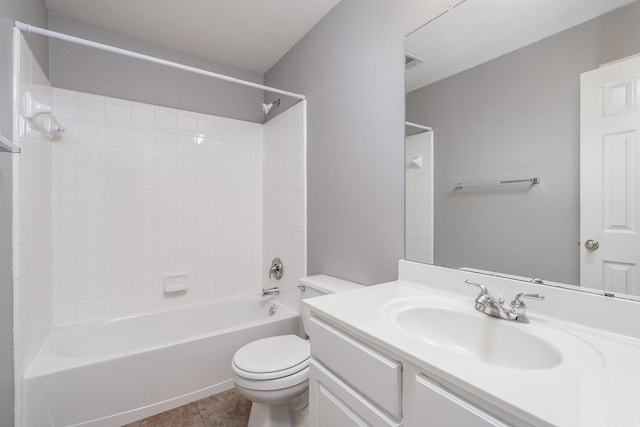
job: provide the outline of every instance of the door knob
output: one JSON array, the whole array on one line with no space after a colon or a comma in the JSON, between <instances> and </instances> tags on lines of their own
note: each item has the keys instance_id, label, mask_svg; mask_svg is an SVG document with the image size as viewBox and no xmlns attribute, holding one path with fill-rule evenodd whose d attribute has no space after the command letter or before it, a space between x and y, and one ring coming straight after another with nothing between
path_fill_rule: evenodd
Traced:
<instances>
[{"instance_id":1,"label":"door knob","mask_svg":"<svg viewBox=\"0 0 640 427\"><path fill-rule=\"evenodd\" d=\"M599 242L595 240L590 239L586 241L584 245L586 249L591 250L597 250L599 247Z\"/></svg>"}]
</instances>

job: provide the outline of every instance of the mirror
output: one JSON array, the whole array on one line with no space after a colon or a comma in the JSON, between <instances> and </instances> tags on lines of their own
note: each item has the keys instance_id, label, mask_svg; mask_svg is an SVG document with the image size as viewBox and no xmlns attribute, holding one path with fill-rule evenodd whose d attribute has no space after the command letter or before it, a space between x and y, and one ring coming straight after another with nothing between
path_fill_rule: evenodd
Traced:
<instances>
[{"instance_id":1,"label":"mirror","mask_svg":"<svg viewBox=\"0 0 640 427\"><path fill-rule=\"evenodd\" d=\"M586 239L581 233L581 204L598 188L581 183L580 156L581 133L580 108L580 75L607 63L640 54L640 0L522 0L465 0L406 37L405 50L410 57L407 61L406 121L430 127L432 131L407 126L407 135L428 133L431 146L407 141L405 165L406 179L406 259L530 280L538 277L546 283L634 299L640 294L640 272L629 262L610 263L608 271L594 281L614 287L602 289L581 277L581 266L595 251L585 248ZM637 108L640 93L637 83L630 84L629 97ZM620 282L631 283L631 288L615 288ZM640 202L627 213L640 210ZM538 178L540 183L532 184L531 178ZM496 184L514 180L523 182ZM630 228L626 234L637 234Z\"/></svg>"}]
</instances>

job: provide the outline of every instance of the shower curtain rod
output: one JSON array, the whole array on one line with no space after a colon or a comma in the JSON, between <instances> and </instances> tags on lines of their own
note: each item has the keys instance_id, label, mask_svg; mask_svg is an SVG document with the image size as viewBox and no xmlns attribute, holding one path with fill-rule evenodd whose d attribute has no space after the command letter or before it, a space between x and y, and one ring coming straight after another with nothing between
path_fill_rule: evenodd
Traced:
<instances>
[{"instance_id":1,"label":"shower curtain rod","mask_svg":"<svg viewBox=\"0 0 640 427\"><path fill-rule=\"evenodd\" d=\"M408 126L420 129L427 131L432 131L432 128L427 126L422 125L406 121L405 120L405 125Z\"/></svg>"},{"instance_id":2,"label":"shower curtain rod","mask_svg":"<svg viewBox=\"0 0 640 427\"><path fill-rule=\"evenodd\" d=\"M301 100L306 98L304 95L286 91L256 83L239 79L221 74L178 63L112 46L96 42L34 26L19 21L15 21L15 25L19 30L65 41L131 57L175 68L242 85L292 97Z\"/></svg>"}]
</instances>

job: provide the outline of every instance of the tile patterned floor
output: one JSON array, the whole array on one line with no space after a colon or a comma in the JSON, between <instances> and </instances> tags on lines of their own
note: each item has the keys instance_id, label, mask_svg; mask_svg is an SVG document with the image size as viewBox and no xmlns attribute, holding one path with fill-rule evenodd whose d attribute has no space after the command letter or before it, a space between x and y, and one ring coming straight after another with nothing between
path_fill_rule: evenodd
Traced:
<instances>
[{"instance_id":1,"label":"tile patterned floor","mask_svg":"<svg viewBox=\"0 0 640 427\"><path fill-rule=\"evenodd\" d=\"M227 391L177 408L130 424L124 427L246 427L252 403L240 395L234 388Z\"/></svg>"}]
</instances>

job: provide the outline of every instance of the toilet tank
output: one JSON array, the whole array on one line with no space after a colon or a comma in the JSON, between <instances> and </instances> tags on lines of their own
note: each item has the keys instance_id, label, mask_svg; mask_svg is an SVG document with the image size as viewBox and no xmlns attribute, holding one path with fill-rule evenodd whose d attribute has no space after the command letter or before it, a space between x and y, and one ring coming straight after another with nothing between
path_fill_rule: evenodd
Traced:
<instances>
[{"instance_id":1,"label":"toilet tank","mask_svg":"<svg viewBox=\"0 0 640 427\"><path fill-rule=\"evenodd\" d=\"M304 289L301 293L301 298L304 299L314 297L361 288L364 286L359 284L323 274L311 276L303 277L299 279L301 290ZM308 336L308 325L307 325L309 314L308 309L303 305L302 310L303 327L304 331Z\"/></svg>"}]
</instances>

